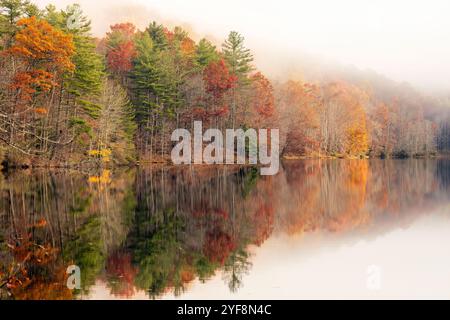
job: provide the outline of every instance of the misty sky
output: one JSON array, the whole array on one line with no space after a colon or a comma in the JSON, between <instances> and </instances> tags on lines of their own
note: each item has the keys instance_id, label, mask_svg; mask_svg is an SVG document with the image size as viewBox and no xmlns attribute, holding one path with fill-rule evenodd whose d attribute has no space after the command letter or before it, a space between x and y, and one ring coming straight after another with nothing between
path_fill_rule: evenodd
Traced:
<instances>
[{"instance_id":1,"label":"misty sky","mask_svg":"<svg viewBox=\"0 0 450 320\"><path fill-rule=\"evenodd\" d=\"M450 89L450 0L377 0L317 0L313 1L263 0L230 0L222 1L200 0L54 0L34 0L38 5L53 3L59 8L75 1L81 4L86 12L93 20L94 31L98 36L105 32L110 24L128 20L143 28L153 19L171 25L179 24L190 30L196 38L207 35L212 40L221 41L231 29L238 31L246 37L247 44L255 53L257 65L265 72L275 74L278 64L284 68L292 60L300 59L300 53L306 53L326 61L330 60L364 69L372 69L398 81L408 81L417 86L428 89Z\"/></svg>"}]
</instances>

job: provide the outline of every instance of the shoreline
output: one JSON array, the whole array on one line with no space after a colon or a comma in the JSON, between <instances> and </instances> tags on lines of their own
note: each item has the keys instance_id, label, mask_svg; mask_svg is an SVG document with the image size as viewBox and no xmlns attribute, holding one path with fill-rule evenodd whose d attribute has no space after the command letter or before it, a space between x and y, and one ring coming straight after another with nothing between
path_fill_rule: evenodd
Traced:
<instances>
[{"instance_id":1,"label":"shoreline","mask_svg":"<svg viewBox=\"0 0 450 320\"><path fill-rule=\"evenodd\" d=\"M176 165L169 161L150 161L138 161L127 164L88 164L84 165L76 164L50 164L44 165L40 164L34 165L29 164L9 165L4 163L0 164L0 171L4 172L22 170L73 170L78 171L89 170L110 170L121 169L144 168L158 169L165 168L171 169L174 168L185 168L189 167L200 168L218 168L222 167L231 168L256 167L260 167L260 165L242 164L233 164L229 165L225 164L218 164L208 165L206 164ZM378 157L370 157L328 156L295 156L293 155L280 157L280 161L309 161L318 160L383 160L387 161L392 160L450 160L450 154L438 154L440 155L401 157L390 157L386 158Z\"/></svg>"}]
</instances>

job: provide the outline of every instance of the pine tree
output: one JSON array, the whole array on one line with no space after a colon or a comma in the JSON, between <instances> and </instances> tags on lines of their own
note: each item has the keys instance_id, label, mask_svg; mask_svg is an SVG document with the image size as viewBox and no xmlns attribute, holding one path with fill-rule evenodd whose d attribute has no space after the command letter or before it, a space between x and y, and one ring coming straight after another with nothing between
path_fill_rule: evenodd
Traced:
<instances>
[{"instance_id":1,"label":"pine tree","mask_svg":"<svg viewBox=\"0 0 450 320\"><path fill-rule=\"evenodd\" d=\"M16 24L19 19L26 17L33 17L31 16L40 17L40 12L36 5L27 0L0 0L0 38L3 38L4 42L3 46L0 42L0 49L5 48L9 48L12 44L13 39L18 29Z\"/></svg>"},{"instance_id":2,"label":"pine tree","mask_svg":"<svg viewBox=\"0 0 450 320\"><path fill-rule=\"evenodd\" d=\"M47 6L43 15L46 20L55 27L72 36L75 47L75 53L72 58L72 62L75 66L73 73L66 73L58 85L59 97L56 109L55 123L54 127L56 137L63 132L70 131L73 136L78 137L86 133L90 139L94 124L93 120L97 119L100 115L102 106L98 101L102 89L103 81L105 77L103 57L96 53L96 46L94 38L90 35L91 29L91 22L83 13L80 6L76 4L67 6L65 10L57 11L55 7L51 5ZM89 141L85 139L75 139L79 143L80 151L87 147ZM51 156L54 157L56 150L53 150ZM75 151L73 145L71 152Z\"/></svg>"},{"instance_id":3,"label":"pine tree","mask_svg":"<svg viewBox=\"0 0 450 320\"><path fill-rule=\"evenodd\" d=\"M149 32L142 32L136 39L136 44L137 56L134 63L134 67L132 75L133 84L134 104L136 111L136 118L141 132L140 136L143 141L143 145L138 146L145 152L149 151L153 154L154 144L154 138L157 127L157 122L161 117L163 112L161 103L164 101L164 85L162 81L163 75L159 65L160 52L154 47L154 43Z\"/></svg>"},{"instance_id":4,"label":"pine tree","mask_svg":"<svg viewBox=\"0 0 450 320\"><path fill-rule=\"evenodd\" d=\"M231 117L232 127L236 128L236 120L238 96L250 83L249 75L254 69L251 64L253 57L249 49L245 48L244 43L244 37L234 31L232 31L222 46L223 55L226 62L231 73L238 78L238 87L233 88L232 97L232 108ZM241 105L241 109L245 109L249 106ZM246 109L242 113L247 114Z\"/></svg>"},{"instance_id":5,"label":"pine tree","mask_svg":"<svg viewBox=\"0 0 450 320\"><path fill-rule=\"evenodd\" d=\"M217 62L220 58L220 57L215 46L211 44L212 43L205 39L201 39L196 47L196 64L202 69L209 65L212 62Z\"/></svg>"},{"instance_id":6,"label":"pine tree","mask_svg":"<svg viewBox=\"0 0 450 320\"><path fill-rule=\"evenodd\" d=\"M78 97L78 102L82 104L87 113L94 117L97 107L91 102L86 99L90 96L96 96L100 92L102 85L102 80L105 76L104 67L105 69L103 58L94 50L96 49L94 39L86 33L79 33L74 35L74 41L76 48L76 53L73 59L73 61L76 66L73 76L68 80L67 87L70 93Z\"/></svg>"},{"instance_id":7,"label":"pine tree","mask_svg":"<svg viewBox=\"0 0 450 320\"><path fill-rule=\"evenodd\" d=\"M73 35L75 47L75 54L72 59L75 66L75 70L73 74L66 77L65 86L69 94L75 99L75 103L81 106L88 115L93 118L97 117L99 112L100 107L94 102L96 97L100 92L105 75L104 68L105 70L103 58L96 52L96 46L94 38L90 35L91 29L91 22L83 13L78 4L67 6L66 10L61 12L63 24L60 28Z\"/></svg>"},{"instance_id":8,"label":"pine tree","mask_svg":"<svg viewBox=\"0 0 450 320\"><path fill-rule=\"evenodd\" d=\"M244 47L244 37L235 31L231 31L227 39L222 46L224 58L227 63L230 70L234 75L238 76L240 81L245 81L250 73L254 70L253 66L251 64L253 61L253 57L249 49Z\"/></svg>"},{"instance_id":9,"label":"pine tree","mask_svg":"<svg viewBox=\"0 0 450 320\"><path fill-rule=\"evenodd\" d=\"M164 27L162 25L158 24L154 21L153 21L146 30L147 34L148 33L152 40L155 48L159 50L162 50L166 48L168 44L167 38L166 36Z\"/></svg>"},{"instance_id":10,"label":"pine tree","mask_svg":"<svg viewBox=\"0 0 450 320\"><path fill-rule=\"evenodd\" d=\"M153 22L145 31L137 36L135 41L136 51L136 57L132 74L133 82L134 104L137 111L137 118L144 144L142 148L158 151L155 141L156 134L160 134L160 149L163 153L165 149L164 135L171 120L178 119L184 105L184 98L181 88L184 84L195 71L195 43L184 30L178 27L172 32Z\"/></svg>"}]
</instances>

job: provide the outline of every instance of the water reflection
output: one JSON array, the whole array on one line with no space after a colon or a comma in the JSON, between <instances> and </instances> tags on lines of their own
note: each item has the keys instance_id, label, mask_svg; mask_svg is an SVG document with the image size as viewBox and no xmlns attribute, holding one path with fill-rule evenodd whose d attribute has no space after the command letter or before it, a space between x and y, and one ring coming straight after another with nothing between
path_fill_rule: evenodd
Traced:
<instances>
[{"instance_id":1,"label":"water reflection","mask_svg":"<svg viewBox=\"0 0 450 320\"><path fill-rule=\"evenodd\" d=\"M85 173L62 171L12 172L0 178L0 297L20 299L67 299L116 297L121 298L159 298L169 296L187 296L194 286L205 286L220 279L221 284L227 284L227 293L238 293L245 284L244 277L259 272L258 259L254 260L254 252L272 250L264 264L272 257L271 265L283 265L283 261L277 260L277 249L291 241L301 243L306 235L332 234L337 245L342 237L370 240L401 228L406 228L420 218L448 205L450 182L450 162L445 160L369 161L362 160L318 161L286 161L281 173L274 177L261 177L255 168L208 167ZM73 264L80 266L82 289L71 291L65 287L67 266ZM300 252L290 252L290 258L296 259ZM208 298L215 298L212 286L208 293ZM323 241L318 240L314 250L319 250Z\"/></svg>"}]
</instances>

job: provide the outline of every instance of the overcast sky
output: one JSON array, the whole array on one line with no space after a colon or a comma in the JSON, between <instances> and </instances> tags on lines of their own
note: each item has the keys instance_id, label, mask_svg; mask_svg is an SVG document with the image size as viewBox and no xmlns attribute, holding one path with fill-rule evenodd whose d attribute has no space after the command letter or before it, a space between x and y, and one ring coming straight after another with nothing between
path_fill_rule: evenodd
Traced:
<instances>
[{"instance_id":1,"label":"overcast sky","mask_svg":"<svg viewBox=\"0 0 450 320\"><path fill-rule=\"evenodd\" d=\"M223 0L95 0L74 0L82 5L85 11L93 20L94 31L98 36L105 32L110 24L128 20L142 27L154 19L171 24L181 24L188 28L196 37L208 35L212 39L222 40L230 30L237 30L246 37L247 45L255 51L256 61L267 69L275 67L280 60L287 63L284 53L288 52L291 59L295 59L297 53L305 53L363 69L372 69L398 81L408 81L417 86L430 89L450 89L450 1L446 0L338 0L295 0ZM59 0L35 0L37 4L44 5L52 2L59 8L75 1Z\"/></svg>"}]
</instances>

